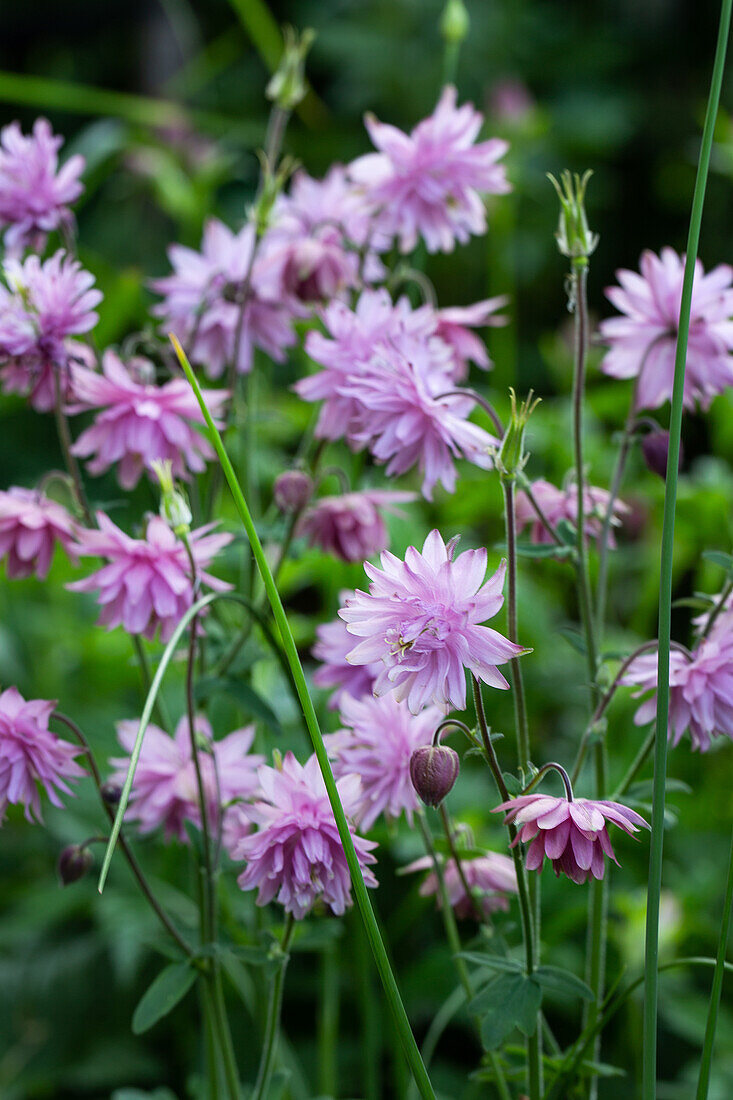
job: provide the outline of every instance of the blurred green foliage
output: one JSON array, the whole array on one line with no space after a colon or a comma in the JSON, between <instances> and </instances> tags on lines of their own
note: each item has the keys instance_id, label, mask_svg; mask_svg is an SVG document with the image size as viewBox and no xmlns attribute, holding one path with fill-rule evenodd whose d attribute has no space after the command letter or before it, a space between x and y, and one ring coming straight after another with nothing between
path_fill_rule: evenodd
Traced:
<instances>
[{"instance_id":1,"label":"blurred green foliage","mask_svg":"<svg viewBox=\"0 0 733 1100\"><path fill-rule=\"evenodd\" d=\"M553 240L557 205L544 173L594 168L587 201L591 226L602 238L591 265L590 300L596 318L607 312L601 292L619 266L635 267L642 248L684 247L700 118L712 48L716 4L662 0L587 4L579 0L468 0L472 29L459 57L458 90L487 111L489 131L509 137L512 195L491 203L489 235L450 256L422 258L443 304L466 304L490 293L512 293L511 327L490 333L492 399L505 414L509 384L544 399L529 428L530 474L561 481L570 466L570 350L562 265ZM69 1L4 4L0 14L0 71L0 98L0 121L46 115L88 163L85 195L79 206L80 254L106 295L96 339L103 348L148 325L149 279L167 270L166 246L175 239L195 246L208 213L238 222L253 194L267 112L265 58L274 51L273 22L248 0ZM126 1100L191 1096L199 1037L193 995L148 1034L133 1038L129 1023L140 996L162 964L158 931L120 861L101 900L91 878L62 891L53 871L61 847L99 831L102 818L87 790L64 811L47 810L45 827L29 826L12 811L0 834L0 1095L7 1100ZM314 92L288 130L286 146L314 175L367 149L363 110L408 128L433 108L441 78L440 3L413 0L295 0L270 5L275 24L313 25L318 35L307 66ZM96 628L93 603L65 591L71 570L57 559L49 580L0 585L0 680L34 696L53 698L86 729L101 760L115 751L114 721L139 714L142 691L128 638ZM733 801L728 746L696 758L685 742L671 754L670 771L692 789L670 797L675 813L666 839L663 953L714 954ZM572 580L562 563L526 560L520 565L519 616L521 640L535 649L525 665L534 759L571 758L584 722L584 661L561 632L577 618ZM291 1096L315 1096L321 1086L314 1012L327 952L335 953L342 1004L337 1096L362 1095L364 980L375 992L355 915L326 922L334 937L296 944L284 1009ZM717 399L708 416L686 417L675 558L677 597L720 588L722 571L700 557L705 549L731 550L733 394ZM394 871L420 850L414 833L381 829L378 903L406 1004L421 1039L456 984L433 905ZM654 634L663 487L634 454L624 488L634 516L613 558L607 653L615 654ZM675 972L663 977L660 1100L689 1097L705 1020L710 974ZM306 366L298 352L282 367L259 363L258 477L265 502L275 475L288 465L311 414L287 389ZM333 617L340 588L359 586L363 573L298 547L281 580L299 642L306 655L316 622ZM420 531L432 525L501 554L501 494L496 480L464 464L457 494L421 507ZM51 420L34 415L19 399L0 401L1 485L30 484L60 461ZM613 872L609 973L641 965L647 844L620 843L622 870ZM544 874L544 956L581 974L587 892ZM608 485L613 467L612 434L623 426L630 390L590 369L587 458L592 483ZM701 255L706 267L733 257L733 231L728 214L733 166L733 122L722 115L704 222ZM456 1016L439 1044L432 1072L441 1096L469 1100L487 1089L465 1078L479 1055L466 1019ZM171 910L183 922L191 920L192 867L188 853L154 838L137 844L141 859ZM636 999L605 1036L602 1060L628 1072L601 1082L601 1098L632 1098L640 1057L640 1002ZM258 1055L265 978L255 969L230 988L239 1065L252 1080ZM449 802L483 845L503 846L485 771L469 761ZM276 665L253 645L242 652L257 691L277 710L280 748L307 749ZM622 692L608 714L612 782L622 775L639 742L631 701ZM254 914L229 874L222 881L226 929L233 942L252 941L277 917ZM712 1100L733 1094L733 996L727 994L719 1027ZM405 1072L382 1017L376 1095L405 1097ZM101 479L92 490L115 518L135 516L154 502L146 486L121 505L113 479ZM497 84L519 80L531 97L519 118L496 115ZM574 1037L576 1003L551 1001L549 1019L561 1043ZM224 733L249 716L229 697L214 703L215 728ZM415 514L392 522L392 545L399 551L416 537ZM512 734L511 700L492 694L493 728ZM174 716L183 708L180 664L164 690ZM224 570L236 581L242 551L239 542L228 553ZM675 611L674 635L687 641L690 611ZM260 748L271 751L274 731L259 723ZM339 458L356 477L363 464L344 452ZM500 746L513 767L513 735ZM237 612L225 608L223 625L235 626Z\"/></svg>"}]
</instances>

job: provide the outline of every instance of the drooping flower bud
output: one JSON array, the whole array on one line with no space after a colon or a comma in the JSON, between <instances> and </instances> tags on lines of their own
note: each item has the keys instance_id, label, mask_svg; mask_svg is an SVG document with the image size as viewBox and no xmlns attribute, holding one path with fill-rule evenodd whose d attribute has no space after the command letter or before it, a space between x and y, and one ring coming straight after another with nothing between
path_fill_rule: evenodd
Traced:
<instances>
[{"instance_id":1,"label":"drooping flower bud","mask_svg":"<svg viewBox=\"0 0 733 1100\"><path fill-rule=\"evenodd\" d=\"M651 431L643 438L641 446L643 456L648 469L666 480L669 445L669 432L661 429ZM678 473L681 468L683 460L683 451L680 443Z\"/></svg>"},{"instance_id":2,"label":"drooping flower bud","mask_svg":"<svg viewBox=\"0 0 733 1100\"><path fill-rule=\"evenodd\" d=\"M549 173L548 177L556 190L561 206L558 227L555 235L560 252L571 259L576 265L584 265L597 246L599 239L598 234L589 231L584 202L587 184L592 174L590 170L581 175L564 170L559 181Z\"/></svg>"},{"instance_id":3,"label":"drooping flower bud","mask_svg":"<svg viewBox=\"0 0 733 1100\"><path fill-rule=\"evenodd\" d=\"M63 849L58 860L58 872L62 885L69 885L84 877L92 865L93 859L91 851L87 848L77 844L72 844Z\"/></svg>"},{"instance_id":4,"label":"drooping flower bud","mask_svg":"<svg viewBox=\"0 0 733 1100\"><path fill-rule=\"evenodd\" d=\"M283 53L277 69L267 85L266 96L283 110L290 111L299 104L306 95L307 87L304 73L305 59L315 37L315 32L310 28L304 29L299 38L296 31L291 27L285 27Z\"/></svg>"},{"instance_id":5,"label":"drooping flower bud","mask_svg":"<svg viewBox=\"0 0 733 1100\"><path fill-rule=\"evenodd\" d=\"M122 788L120 784L110 781L103 785L100 792L105 804L112 806L118 805L122 794Z\"/></svg>"},{"instance_id":6,"label":"drooping flower bud","mask_svg":"<svg viewBox=\"0 0 733 1100\"><path fill-rule=\"evenodd\" d=\"M439 745L423 745L414 750L410 758L409 768L412 783L418 795L427 806L438 807L454 786L460 770L460 760L457 752L450 747L438 744Z\"/></svg>"},{"instance_id":7,"label":"drooping flower bud","mask_svg":"<svg viewBox=\"0 0 733 1100\"><path fill-rule=\"evenodd\" d=\"M287 470L276 478L273 489L273 495L276 506L284 514L293 514L301 512L310 499L313 491L313 481L306 472L298 470Z\"/></svg>"},{"instance_id":8,"label":"drooping flower bud","mask_svg":"<svg viewBox=\"0 0 733 1100\"><path fill-rule=\"evenodd\" d=\"M189 532L192 519L192 514L186 498L183 492L175 486L172 473L172 464L170 460L154 460L151 464L160 484L161 494L160 515L166 521L173 531L179 537Z\"/></svg>"}]
</instances>

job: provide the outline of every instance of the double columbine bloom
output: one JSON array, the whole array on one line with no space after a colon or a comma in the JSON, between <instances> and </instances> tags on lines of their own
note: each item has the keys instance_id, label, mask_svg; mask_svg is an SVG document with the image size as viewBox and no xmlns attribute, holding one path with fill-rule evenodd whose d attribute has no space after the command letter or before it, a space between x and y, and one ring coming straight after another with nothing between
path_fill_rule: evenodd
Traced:
<instances>
[{"instance_id":1,"label":"double columbine bloom","mask_svg":"<svg viewBox=\"0 0 733 1100\"><path fill-rule=\"evenodd\" d=\"M437 529L427 536L422 551L409 546L403 562L387 551L381 555L382 570L365 563L365 570L371 581L368 594L358 590L339 612L352 636L363 639L346 657L355 665L383 662L373 688L377 695L393 690L398 699L406 699L414 714L428 703L463 710L466 704L465 669L490 686L505 689L510 685L496 667L528 651L482 623L496 615L503 603L504 562L486 582L487 550L468 550L453 558L454 544L446 545Z\"/></svg>"},{"instance_id":2,"label":"double columbine bloom","mask_svg":"<svg viewBox=\"0 0 733 1100\"><path fill-rule=\"evenodd\" d=\"M563 520L574 526L577 522L577 486L572 482L561 489L543 479L536 479L531 485L532 495L550 526L554 528ZM601 533L611 494L602 488L586 485L584 492L584 532L586 539L597 539ZM529 525L531 541L537 544L549 544L554 540L523 489L516 494L516 523L519 530ZM627 504L617 499L613 504L609 545L614 546L613 528L621 525L623 518L630 510Z\"/></svg>"},{"instance_id":3,"label":"double columbine bloom","mask_svg":"<svg viewBox=\"0 0 733 1100\"><path fill-rule=\"evenodd\" d=\"M445 886L450 904L459 919L469 919L476 916L477 906L486 919L497 911L508 911L510 896L518 892L515 866L511 858L497 852L488 852L482 856L461 859L462 877L454 860L439 856ZM430 872L422 883L419 892L424 897L435 896L438 909L442 905L440 887L431 856L424 856L404 868L405 873L425 871ZM471 892L471 897L465 892L464 879Z\"/></svg>"},{"instance_id":4,"label":"double columbine bloom","mask_svg":"<svg viewBox=\"0 0 733 1100\"><path fill-rule=\"evenodd\" d=\"M305 536L310 544L347 562L362 562L387 548L388 538L383 512L396 511L395 505L412 501L416 498L414 493L386 490L365 490L317 500L308 509L301 518L296 528L296 534Z\"/></svg>"},{"instance_id":5,"label":"double columbine bloom","mask_svg":"<svg viewBox=\"0 0 733 1100\"><path fill-rule=\"evenodd\" d=\"M65 553L73 560L77 559L77 542L79 530L73 518L63 506L45 496L42 492L20 487L13 487L6 491L0 491L0 559L5 559L7 575L9 579L21 579L34 575L43 581L48 573L56 545L60 545Z\"/></svg>"}]
</instances>

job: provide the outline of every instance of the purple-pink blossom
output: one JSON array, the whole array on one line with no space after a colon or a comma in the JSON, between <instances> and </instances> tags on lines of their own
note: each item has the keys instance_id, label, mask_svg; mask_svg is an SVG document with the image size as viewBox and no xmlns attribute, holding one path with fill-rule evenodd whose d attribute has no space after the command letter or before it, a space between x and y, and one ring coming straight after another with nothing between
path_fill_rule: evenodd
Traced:
<instances>
[{"instance_id":1,"label":"purple-pink blossom","mask_svg":"<svg viewBox=\"0 0 733 1100\"><path fill-rule=\"evenodd\" d=\"M526 867L530 870L541 870L545 856L550 860L556 875L564 874L577 884L582 884L590 877L601 880L605 872L604 854L618 864L607 830L607 823L615 824L631 836L641 827L649 828L646 821L634 811L618 803L604 800L577 799L569 801L567 797L557 797L534 793L513 798L497 806L493 812L505 812L505 824L514 824L518 831L512 844L531 842L526 854Z\"/></svg>"},{"instance_id":2,"label":"purple-pink blossom","mask_svg":"<svg viewBox=\"0 0 733 1100\"><path fill-rule=\"evenodd\" d=\"M420 804L410 776L410 757L416 748L430 743L444 713L436 707L428 707L417 715L412 714L406 704L391 694L378 698L371 696L355 699L346 695L341 699L340 714L343 728L326 737L328 751L334 762L334 775L338 778L354 773L361 778L361 788L355 817L361 829L368 831L382 813L389 819L396 819L404 812L409 824Z\"/></svg>"},{"instance_id":3,"label":"purple-pink blossom","mask_svg":"<svg viewBox=\"0 0 733 1100\"><path fill-rule=\"evenodd\" d=\"M76 562L75 546L78 535L77 525L68 511L61 505L45 496L42 492L20 487L12 487L8 490L0 492L0 559L5 559L7 576L12 579L25 578L35 574L40 580L44 580L48 574L56 544L60 545L66 554Z\"/></svg>"},{"instance_id":4,"label":"purple-pink blossom","mask_svg":"<svg viewBox=\"0 0 733 1100\"><path fill-rule=\"evenodd\" d=\"M77 779L85 774L74 758L82 753L82 747L70 744L48 729L50 717L57 702L41 699L25 700L14 686L0 693L0 823L4 817L8 804L24 805L26 819L42 820L39 786L43 789L53 805L62 806L60 793L71 794L67 781Z\"/></svg>"},{"instance_id":5,"label":"purple-pink blossom","mask_svg":"<svg viewBox=\"0 0 733 1100\"><path fill-rule=\"evenodd\" d=\"M481 193L503 194L510 190L504 166L496 163L508 150L507 142L496 138L475 144L484 119L469 103L457 107L456 88L446 85L433 114L419 123L409 135L368 115L364 122L377 152L360 157L349 166L350 177L364 188L375 209L376 225L386 239L396 238L402 253L412 252L421 236L429 252L452 251L456 241L463 243L486 231L486 215Z\"/></svg>"},{"instance_id":6,"label":"purple-pink blossom","mask_svg":"<svg viewBox=\"0 0 733 1100\"><path fill-rule=\"evenodd\" d=\"M246 833L229 845L232 859L246 861L247 865L237 882L244 891L258 887L257 905L264 906L274 899L298 920L305 917L317 901L322 901L335 915L342 915L351 903L351 886L348 866L316 757L312 756L303 767L289 752L278 769L264 765L258 772L261 799L240 810L241 817L259 826L255 833ZM378 884L369 866L377 861L371 853L377 844L356 834L351 826L353 842L366 885L372 887ZM353 818L359 803L359 776L349 775L337 781L337 789L347 817Z\"/></svg>"},{"instance_id":7,"label":"purple-pink blossom","mask_svg":"<svg viewBox=\"0 0 733 1100\"><path fill-rule=\"evenodd\" d=\"M78 549L80 556L106 558L106 564L90 576L68 585L71 590L83 592L98 591L97 601L103 606L98 622L110 629L120 625L131 634L140 634L152 640L159 628L161 641L167 642L178 623L193 602L193 588L190 563L184 544L159 516L148 518L144 539L136 539L126 534L101 512L97 516L99 530L85 530ZM221 592L231 587L205 571L214 556L232 540L228 533L212 533L214 525L210 524L191 532L188 538L197 569L200 586Z\"/></svg>"},{"instance_id":8,"label":"purple-pink blossom","mask_svg":"<svg viewBox=\"0 0 733 1100\"><path fill-rule=\"evenodd\" d=\"M496 311L508 304L509 299L506 294L465 306L444 307L436 311L437 326L436 335L451 348L453 362L452 377L457 382L463 382L467 378L471 362L482 369L487 370L492 368L493 364L490 359L484 342L471 329L486 327L500 327L508 323L508 317L501 315L496 316Z\"/></svg>"},{"instance_id":9,"label":"purple-pink blossom","mask_svg":"<svg viewBox=\"0 0 733 1100\"><path fill-rule=\"evenodd\" d=\"M197 400L184 378L175 378L159 386L146 381L141 374L153 366L146 361L132 361L126 365L112 350L104 354L101 374L79 365L71 367L71 384L73 403L67 411L75 413L90 409L99 409L92 425L82 432L72 448L72 454L89 459L87 467L93 475L103 474L115 463L120 485L126 489L134 488L144 470L153 475L153 463L170 460L173 477L188 479L189 472L200 473L214 454L210 442L194 427L205 423ZM214 418L220 414L229 394L221 390L203 390L207 405Z\"/></svg>"},{"instance_id":10,"label":"purple-pink blossom","mask_svg":"<svg viewBox=\"0 0 733 1100\"><path fill-rule=\"evenodd\" d=\"M609 349L601 364L601 370L615 378L636 378L635 407L656 409L672 398L674 364L685 260L670 248L663 248L660 257L648 250L642 254L639 273L623 269L616 272L620 286L608 288L605 294L622 315L602 321L598 331ZM721 264L706 274L699 260L695 265L684 391L684 405L690 411L698 403L705 410L713 398L733 383L733 267Z\"/></svg>"},{"instance_id":11,"label":"purple-pink blossom","mask_svg":"<svg viewBox=\"0 0 733 1100\"><path fill-rule=\"evenodd\" d=\"M516 872L511 858L495 852L486 852L483 856L461 859L461 869L471 893L470 898L466 892L463 881L454 860L439 856L444 880L450 904L459 919L469 919L475 916L478 905L486 918L496 911L507 911L509 907L509 895L517 892ZM419 888L421 897L435 895L438 908L442 905L440 888L431 856L424 856L404 868L404 872L430 871Z\"/></svg>"},{"instance_id":12,"label":"purple-pink blossom","mask_svg":"<svg viewBox=\"0 0 733 1100\"><path fill-rule=\"evenodd\" d=\"M217 219L210 219L205 226L200 252L178 244L171 246L168 253L174 273L152 282L153 289L164 297L164 301L153 308L153 313L162 318L165 329L173 331L186 349L192 363L202 366L211 378L221 377L228 363L236 357L236 371L247 374L252 368L254 347L259 348L279 363L285 359L285 350L295 342L290 313L284 308L275 288L267 287L268 280L262 277L261 258L252 255L256 245L255 227L248 223L236 234ZM243 321L240 299L248 289Z\"/></svg>"},{"instance_id":13,"label":"purple-pink blossom","mask_svg":"<svg viewBox=\"0 0 733 1100\"><path fill-rule=\"evenodd\" d=\"M577 521L577 486L571 481L561 489L543 479L537 479L531 483L532 494L549 524L554 528L563 520L575 527ZM611 494L602 488L586 485L584 495L584 532L587 539L598 538L601 533ZM516 522L519 531L530 524L530 540L536 544L550 544L553 539L534 507L525 491L521 490L516 493ZM613 504L609 545L614 546L613 528L621 525L623 518L630 510L628 505L616 498Z\"/></svg>"},{"instance_id":14,"label":"purple-pink blossom","mask_svg":"<svg viewBox=\"0 0 733 1100\"><path fill-rule=\"evenodd\" d=\"M103 296L94 286L94 277L75 260L60 250L43 263L37 255L30 255L23 261L8 258L4 265L5 285L0 284L0 377L6 392L17 392L30 396L31 403L37 411L49 411L55 405L55 375L57 371L61 396L65 398L68 384L68 364L77 355L83 359L88 353L73 337L90 331L99 319L95 309Z\"/></svg>"},{"instance_id":15,"label":"purple-pink blossom","mask_svg":"<svg viewBox=\"0 0 733 1100\"><path fill-rule=\"evenodd\" d=\"M317 500L307 510L298 522L296 533L307 538L309 543L347 562L361 562L387 548L389 541L383 513L387 511L395 511L395 504L410 502L415 499L415 494L408 492L381 490L365 490Z\"/></svg>"},{"instance_id":16,"label":"purple-pink blossom","mask_svg":"<svg viewBox=\"0 0 733 1100\"><path fill-rule=\"evenodd\" d=\"M427 537L421 552L409 546L403 561L386 550L381 556L382 570L366 562L365 570L371 581L368 594L358 590L339 612L351 634L361 640L346 657L357 666L382 661L382 668L374 684L375 695L393 691L397 699L405 699L414 714L430 703L463 711L466 705L465 669L490 686L504 689L510 686L496 666L528 652L482 623L496 615L503 603L504 561L486 582L487 550L467 550L454 558L454 543L446 545L437 529L432 531Z\"/></svg>"},{"instance_id":17,"label":"purple-pink blossom","mask_svg":"<svg viewBox=\"0 0 733 1100\"><path fill-rule=\"evenodd\" d=\"M708 751L713 737L726 736L733 739L733 633L730 620L724 621L697 645L690 655L676 647L670 654L670 693L668 735L674 746L678 744L685 731L689 729L693 750ZM639 655L623 675L622 684L637 686L636 698L652 692L637 709L634 720L637 725L645 725L655 721L658 662L657 652Z\"/></svg>"},{"instance_id":18,"label":"purple-pink blossom","mask_svg":"<svg viewBox=\"0 0 733 1100\"><path fill-rule=\"evenodd\" d=\"M4 237L5 246L11 252L18 253L27 246L42 252L48 233L72 223L71 205L84 190L80 180L85 160L79 155L71 156L61 168L58 162L58 152L64 140L54 133L47 119L37 118L31 135L24 135L17 121L0 130L0 224L6 227Z\"/></svg>"},{"instance_id":19,"label":"purple-pink blossom","mask_svg":"<svg viewBox=\"0 0 733 1100\"><path fill-rule=\"evenodd\" d=\"M317 640L311 652L321 664L313 676L313 682L319 687L333 690L328 703L329 709L338 709L347 697L358 699L365 695L372 695L374 683L382 668L381 660L365 665L353 665L347 659L347 654L354 648L354 640L341 617L333 621L319 625L316 629ZM342 603L346 603L353 593L342 591L339 596Z\"/></svg>"},{"instance_id":20,"label":"purple-pink blossom","mask_svg":"<svg viewBox=\"0 0 733 1100\"><path fill-rule=\"evenodd\" d=\"M187 842L186 821L201 827L197 779L192 753L188 717L184 714L171 737L156 725L150 724L145 731L141 753L135 773L127 818L138 822L141 834L146 834L162 827L166 838ZM204 715L196 715L194 726L208 819L213 827L227 828L227 820L234 803L251 799L258 791L257 770L265 758L250 752L254 737L254 725L239 729L218 740L214 739L211 725ZM139 721L130 720L117 723L118 739L127 753L131 753L139 728ZM111 759L114 770L110 782L123 784L127 775L130 756Z\"/></svg>"}]
</instances>

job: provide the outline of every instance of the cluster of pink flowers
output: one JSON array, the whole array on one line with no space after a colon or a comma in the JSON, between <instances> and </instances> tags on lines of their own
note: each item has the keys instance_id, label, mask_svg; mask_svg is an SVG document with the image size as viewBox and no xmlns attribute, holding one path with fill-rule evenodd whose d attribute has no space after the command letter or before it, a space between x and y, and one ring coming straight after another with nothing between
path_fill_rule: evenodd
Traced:
<instances>
[{"instance_id":1,"label":"cluster of pink flowers","mask_svg":"<svg viewBox=\"0 0 733 1100\"><path fill-rule=\"evenodd\" d=\"M40 492L13 486L7 491L0 491L0 558L6 561L7 576L11 579L20 579L35 575L42 581L48 574L56 545L60 545L66 554L75 561L77 557L77 544L80 534L77 524L65 508Z\"/></svg>"},{"instance_id":2,"label":"cluster of pink flowers","mask_svg":"<svg viewBox=\"0 0 733 1100\"><path fill-rule=\"evenodd\" d=\"M141 753L134 777L128 817L138 822L141 833L146 834L163 827L165 837L187 842L186 821L201 828L197 781L193 759L188 717L184 716L179 722L172 737L153 723L145 731ZM265 758L250 752L254 737L254 726L237 730L217 741L205 716L197 714L194 724L208 818L212 825L227 832L233 803L253 797L258 791L257 770ZM122 721L117 724L118 739L127 753L131 752L140 726L137 721ZM110 760L114 769L109 782L123 784L127 775L129 756Z\"/></svg>"},{"instance_id":3,"label":"cluster of pink flowers","mask_svg":"<svg viewBox=\"0 0 733 1100\"><path fill-rule=\"evenodd\" d=\"M555 530L562 520L574 526L577 521L577 486L572 482L562 489L543 479L538 479L531 483L532 495L548 524ZM610 498L608 491L594 486L586 486L584 494L584 534L587 539L598 538L601 533ZM553 538L525 491L521 490L516 494L516 521L519 531L529 525L531 541L536 544L551 544ZM614 547L613 526L619 527L629 510L629 506L616 498L613 504L609 545Z\"/></svg>"},{"instance_id":4,"label":"cluster of pink flowers","mask_svg":"<svg viewBox=\"0 0 733 1100\"><path fill-rule=\"evenodd\" d=\"M487 550L467 550L454 558L455 543L446 545L436 529L427 536L421 553L414 546L407 549L404 562L385 550L381 557L382 570L365 563L365 570L371 582L368 593L357 591L340 612L350 634L361 640L346 657L356 665L383 662L373 688L376 694L394 691L398 699L406 699L414 714L428 703L463 710L466 704L466 669L493 688L508 688L508 683L496 667L528 651L482 623L496 615L503 603L504 562L486 582Z\"/></svg>"},{"instance_id":5,"label":"cluster of pink flowers","mask_svg":"<svg viewBox=\"0 0 733 1100\"><path fill-rule=\"evenodd\" d=\"M99 591L98 600L102 607L99 623L110 629L120 625L131 634L140 634L152 640L159 629L162 642L169 639L183 615L193 603L194 581L185 545L159 516L149 517L144 539L134 539L119 528L103 513L97 513L99 529L86 531L77 551L80 556L105 558L107 564L91 575L68 586L71 590L83 592ZM213 524L190 532L188 539L198 574L198 582L216 592L231 587L205 571L214 556L232 540L228 533L212 533Z\"/></svg>"},{"instance_id":6,"label":"cluster of pink flowers","mask_svg":"<svg viewBox=\"0 0 733 1100\"><path fill-rule=\"evenodd\" d=\"M103 357L101 374L82 365L72 366L70 412L77 413L92 409L100 410L92 425L79 436L72 448L74 455L90 459L86 466L93 475L102 474L115 464L120 485L127 490L135 487L144 469L152 475L155 462L170 460L173 477L188 478L189 472L200 473L214 454L212 446L194 426L204 422L198 402L185 379L172 379L159 387L148 380L155 375L153 365L146 360L132 360L126 366L113 351L108 350ZM219 415L229 395L224 390L205 390L204 395L213 417Z\"/></svg>"},{"instance_id":7,"label":"cluster of pink flowers","mask_svg":"<svg viewBox=\"0 0 733 1100\"><path fill-rule=\"evenodd\" d=\"M616 272L620 286L607 289L607 297L623 315L604 320L600 326L601 339L610 349L602 361L602 369L611 377L636 379L635 407L655 409L671 399L674 375L674 363L685 260L670 248L664 248L659 256L650 251L643 252L640 263L640 273L624 270ZM699 260L695 266L684 392L684 406L690 411L698 403L706 410L713 398L733 383L733 267L720 265L706 275Z\"/></svg>"}]
</instances>

